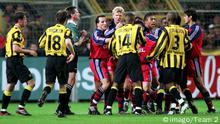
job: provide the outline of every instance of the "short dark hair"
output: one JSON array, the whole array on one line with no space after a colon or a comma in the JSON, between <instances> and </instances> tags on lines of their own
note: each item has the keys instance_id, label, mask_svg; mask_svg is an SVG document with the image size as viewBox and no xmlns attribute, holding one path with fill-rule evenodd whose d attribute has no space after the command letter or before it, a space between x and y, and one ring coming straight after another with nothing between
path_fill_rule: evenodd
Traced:
<instances>
[{"instance_id":1,"label":"short dark hair","mask_svg":"<svg viewBox=\"0 0 220 124\"><path fill-rule=\"evenodd\" d=\"M16 12L15 15L15 21L17 24L18 20L20 20L24 19L25 15L26 16L25 12L19 11L20 12Z\"/></svg>"},{"instance_id":2,"label":"short dark hair","mask_svg":"<svg viewBox=\"0 0 220 124\"><path fill-rule=\"evenodd\" d=\"M71 14L75 14L76 11L74 10L77 9L75 6L70 6L65 9L67 12L67 18L70 19L71 18Z\"/></svg>"},{"instance_id":3,"label":"short dark hair","mask_svg":"<svg viewBox=\"0 0 220 124\"><path fill-rule=\"evenodd\" d=\"M180 25L181 21L181 18L177 12L169 12L167 15L167 21L171 23L171 24L175 24Z\"/></svg>"},{"instance_id":4,"label":"short dark hair","mask_svg":"<svg viewBox=\"0 0 220 124\"><path fill-rule=\"evenodd\" d=\"M148 13L146 13L144 17L144 21L147 20L148 17L156 15L154 13L150 12Z\"/></svg>"},{"instance_id":5,"label":"short dark hair","mask_svg":"<svg viewBox=\"0 0 220 124\"><path fill-rule=\"evenodd\" d=\"M135 15L132 13L128 13L124 16L128 18L125 18L125 22L129 24L132 24L135 18Z\"/></svg>"},{"instance_id":6,"label":"short dark hair","mask_svg":"<svg viewBox=\"0 0 220 124\"><path fill-rule=\"evenodd\" d=\"M188 16L192 16L192 21L197 21L197 15L196 10L192 9L188 9L183 12Z\"/></svg>"},{"instance_id":7,"label":"short dark hair","mask_svg":"<svg viewBox=\"0 0 220 124\"><path fill-rule=\"evenodd\" d=\"M143 21L143 19L142 18L137 16L137 18L136 16L133 22L133 25L138 24L142 26L143 27L145 27Z\"/></svg>"},{"instance_id":8,"label":"short dark hair","mask_svg":"<svg viewBox=\"0 0 220 124\"><path fill-rule=\"evenodd\" d=\"M98 15L95 20L96 25L98 22L99 24L99 18L102 17L107 17L104 15Z\"/></svg>"},{"instance_id":9,"label":"short dark hair","mask_svg":"<svg viewBox=\"0 0 220 124\"><path fill-rule=\"evenodd\" d=\"M64 10L59 10L56 14L56 19L57 23L64 24L65 20L66 22L67 16L67 12Z\"/></svg>"}]
</instances>

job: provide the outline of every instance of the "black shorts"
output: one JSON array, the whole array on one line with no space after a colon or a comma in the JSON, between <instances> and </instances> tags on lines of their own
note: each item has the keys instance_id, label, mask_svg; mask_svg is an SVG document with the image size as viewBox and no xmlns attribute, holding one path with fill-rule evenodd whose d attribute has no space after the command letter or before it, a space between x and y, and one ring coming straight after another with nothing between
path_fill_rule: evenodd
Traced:
<instances>
[{"instance_id":1,"label":"black shorts","mask_svg":"<svg viewBox=\"0 0 220 124\"><path fill-rule=\"evenodd\" d=\"M115 82L119 84L124 83L125 79L127 75L128 74L130 78L133 81L131 82L143 81L143 77L142 73L141 66L138 54L130 53L119 57L116 67L114 79L114 83Z\"/></svg>"},{"instance_id":2,"label":"black shorts","mask_svg":"<svg viewBox=\"0 0 220 124\"><path fill-rule=\"evenodd\" d=\"M178 84L183 81L183 71L182 69L172 68L161 68L159 71L160 75L159 80L159 82L165 84L169 83L174 82L177 84Z\"/></svg>"},{"instance_id":3,"label":"black shorts","mask_svg":"<svg viewBox=\"0 0 220 124\"><path fill-rule=\"evenodd\" d=\"M19 79L22 83L25 82L26 82L32 79L33 78L31 73L28 69L23 63L23 58L19 57L14 56L16 57L11 57L6 59L6 66L7 82L10 83L14 83L16 84Z\"/></svg>"},{"instance_id":4,"label":"black shorts","mask_svg":"<svg viewBox=\"0 0 220 124\"><path fill-rule=\"evenodd\" d=\"M66 61L66 57L60 56L62 57L56 56L48 56L46 66L46 83L48 84L55 83L56 77L57 77L59 85L60 84L66 84L67 82L66 68L67 66Z\"/></svg>"},{"instance_id":5,"label":"black shorts","mask_svg":"<svg viewBox=\"0 0 220 124\"><path fill-rule=\"evenodd\" d=\"M77 67L78 59L78 55L76 51L74 59L69 63L68 64L68 72L72 72L77 73Z\"/></svg>"}]
</instances>

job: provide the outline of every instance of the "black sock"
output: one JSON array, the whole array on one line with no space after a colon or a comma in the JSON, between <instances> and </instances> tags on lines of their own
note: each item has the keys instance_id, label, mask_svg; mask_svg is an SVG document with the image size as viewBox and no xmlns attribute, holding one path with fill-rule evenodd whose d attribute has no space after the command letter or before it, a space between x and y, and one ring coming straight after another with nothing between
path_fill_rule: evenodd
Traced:
<instances>
[{"instance_id":1,"label":"black sock","mask_svg":"<svg viewBox=\"0 0 220 124\"><path fill-rule=\"evenodd\" d=\"M119 89L117 95L118 107L119 111L122 111L123 110L124 96L123 97L124 93L123 95L123 89Z\"/></svg>"},{"instance_id":2,"label":"black sock","mask_svg":"<svg viewBox=\"0 0 220 124\"><path fill-rule=\"evenodd\" d=\"M193 100L192 95L189 89L188 88L183 90L185 91L183 92L185 96L187 101L188 101L189 104L191 104Z\"/></svg>"},{"instance_id":3,"label":"black sock","mask_svg":"<svg viewBox=\"0 0 220 124\"><path fill-rule=\"evenodd\" d=\"M99 101L101 98L104 92L104 89L100 86L97 91L96 91L93 99L90 100L92 100L91 104L92 102L91 106L96 106ZM94 100L96 101L93 101Z\"/></svg>"},{"instance_id":4,"label":"black sock","mask_svg":"<svg viewBox=\"0 0 220 124\"><path fill-rule=\"evenodd\" d=\"M180 100L181 98L180 94L176 87L174 89L173 87L170 91L169 89L170 94L174 97L175 100Z\"/></svg>"},{"instance_id":5,"label":"black sock","mask_svg":"<svg viewBox=\"0 0 220 124\"><path fill-rule=\"evenodd\" d=\"M111 89L109 95L107 103L107 106L112 106L113 103L115 99L117 94L117 90L115 89Z\"/></svg>"},{"instance_id":6,"label":"black sock","mask_svg":"<svg viewBox=\"0 0 220 124\"><path fill-rule=\"evenodd\" d=\"M142 105L142 89L136 88L134 89L135 93L136 105L136 107L141 107Z\"/></svg>"},{"instance_id":7,"label":"black sock","mask_svg":"<svg viewBox=\"0 0 220 124\"><path fill-rule=\"evenodd\" d=\"M157 111L158 109L162 110L162 103L164 95L164 92L161 92L157 93L156 101L157 105Z\"/></svg>"},{"instance_id":8,"label":"black sock","mask_svg":"<svg viewBox=\"0 0 220 124\"><path fill-rule=\"evenodd\" d=\"M66 101L67 97L67 93L61 93L63 94L59 93L59 99L60 105L59 106L59 110L64 111L65 109L66 104L67 105Z\"/></svg>"},{"instance_id":9,"label":"black sock","mask_svg":"<svg viewBox=\"0 0 220 124\"><path fill-rule=\"evenodd\" d=\"M129 99L129 95L130 91L129 89L124 89L124 97L127 101Z\"/></svg>"},{"instance_id":10,"label":"black sock","mask_svg":"<svg viewBox=\"0 0 220 124\"><path fill-rule=\"evenodd\" d=\"M43 89L43 91L41 97L41 98L45 98L45 100L47 96L51 91L51 87L47 86Z\"/></svg>"},{"instance_id":11,"label":"black sock","mask_svg":"<svg viewBox=\"0 0 220 124\"><path fill-rule=\"evenodd\" d=\"M25 106L25 104L28 100L31 94L31 91L27 89L24 89L23 93L21 98L20 105Z\"/></svg>"},{"instance_id":12,"label":"black sock","mask_svg":"<svg viewBox=\"0 0 220 124\"><path fill-rule=\"evenodd\" d=\"M68 103L71 95L71 94L73 86L72 86L69 84L66 85L67 97L67 99Z\"/></svg>"},{"instance_id":13,"label":"black sock","mask_svg":"<svg viewBox=\"0 0 220 124\"><path fill-rule=\"evenodd\" d=\"M107 88L104 94L104 110L106 108L107 104L108 97L111 89L111 87L110 87L108 88Z\"/></svg>"},{"instance_id":14,"label":"black sock","mask_svg":"<svg viewBox=\"0 0 220 124\"><path fill-rule=\"evenodd\" d=\"M170 106L171 102L170 100L171 100L170 96L171 95L167 94L165 96L165 105L164 109L165 111L169 111Z\"/></svg>"},{"instance_id":15,"label":"black sock","mask_svg":"<svg viewBox=\"0 0 220 124\"><path fill-rule=\"evenodd\" d=\"M3 92L2 101L2 109L7 109L8 106L10 101L11 96L6 96Z\"/></svg>"}]
</instances>

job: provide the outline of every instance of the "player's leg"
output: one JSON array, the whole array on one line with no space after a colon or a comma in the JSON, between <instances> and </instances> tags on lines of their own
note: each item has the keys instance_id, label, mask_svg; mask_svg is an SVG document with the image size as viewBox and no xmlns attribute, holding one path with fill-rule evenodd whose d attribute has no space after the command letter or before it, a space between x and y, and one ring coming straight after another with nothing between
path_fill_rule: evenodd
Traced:
<instances>
[{"instance_id":1,"label":"player's leg","mask_svg":"<svg viewBox=\"0 0 220 124\"><path fill-rule=\"evenodd\" d=\"M212 101L210 97L210 95L206 88L205 89L204 83L202 79L202 73L201 69L200 62L199 58L197 58L193 59L193 61L195 70L195 74L193 78L193 79L195 83L195 84L201 93L206 103L208 108L208 112L211 113L209 112L214 112L216 111L212 103Z\"/></svg>"}]
</instances>

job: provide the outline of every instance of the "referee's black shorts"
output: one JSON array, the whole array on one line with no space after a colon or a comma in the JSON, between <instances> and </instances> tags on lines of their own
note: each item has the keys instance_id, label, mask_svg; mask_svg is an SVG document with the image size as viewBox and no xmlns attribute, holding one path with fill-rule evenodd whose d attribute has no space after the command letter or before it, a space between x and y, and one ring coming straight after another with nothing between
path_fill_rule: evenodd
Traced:
<instances>
[{"instance_id":1,"label":"referee's black shorts","mask_svg":"<svg viewBox=\"0 0 220 124\"><path fill-rule=\"evenodd\" d=\"M143 77L142 73L141 66L138 54L132 53L128 53L130 54L127 54L120 56L117 63L115 72L114 81L115 82L119 84L124 83L125 79L127 75L128 74L130 78L133 81L131 82L143 81Z\"/></svg>"}]
</instances>

